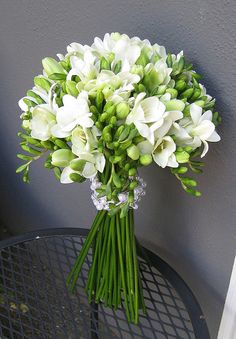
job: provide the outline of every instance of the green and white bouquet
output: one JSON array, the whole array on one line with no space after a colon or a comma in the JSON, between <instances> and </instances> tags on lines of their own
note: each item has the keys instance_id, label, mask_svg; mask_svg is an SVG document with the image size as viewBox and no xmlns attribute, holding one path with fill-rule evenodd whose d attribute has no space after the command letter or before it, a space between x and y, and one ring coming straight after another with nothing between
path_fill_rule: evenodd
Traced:
<instances>
[{"instance_id":1,"label":"green and white bouquet","mask_svg":"<svg viewBox=\"0 0 236 339\"><path fill-rule=\"evenodd\" d=\"M156 44L152 45L148 40L141 40L137 37L131 38L124 34L114 33L105 35L103 40L96 38L91 46L73 43L68 46L66 55L58 54L58 61L52 58L43 59L43 74L34 77L34 86L18 103L23 112L21 116L24 132L18 134L22 139L21 146L25 153L17 156L25 162L16 170L23 173L23 180L29 183L29 169L34 160L46 156L45 167L54 170L55 176L62 184L81 183L87 179L91 181L92 199L97 210L97 214L81 251L67 280L68 285L73 291L88 251L92 248L92 261L88 276L86 289L89 301L100 302L115 309L123 305L128 321L138 323L139 309L145 310L137 253L137 243L134 230L134 210L138 208L138 203L145 192L145 183L138 174L139 167L147 166L154 162L157 166L170 169L186 192L194 196L200 196L200 192L196 189L197 183L187 172L201 173L203 164L197 157L203 158L208 151L208 142L218 142L220 138L215 129L221 118L214 109L215 100L206 93L206 89L199 81L200 77L186 61L182 51L178 55L167 54L165 48Z\"/></svg>"}]
</instances>

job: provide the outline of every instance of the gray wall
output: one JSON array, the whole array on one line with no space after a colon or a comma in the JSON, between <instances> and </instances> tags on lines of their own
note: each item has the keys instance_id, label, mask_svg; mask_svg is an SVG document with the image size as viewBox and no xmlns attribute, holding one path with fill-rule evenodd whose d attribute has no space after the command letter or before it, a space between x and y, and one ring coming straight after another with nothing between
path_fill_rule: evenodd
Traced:
<instances>
[{"instance_id":1,"label":"gray wall","mask_svg":"<svg viewBox=\"0 0 236 339\"><path fill-rule=\"evenodd\" d=\"M23 184L20 177L15 174L15 168L18 162L15 155L19 149L16 134L20 127L19 112L17 101L32 84L32 77L41 70L41 59L45 56L53 56L58 52L64 52L67 44L74 41L91 44L94 35L103 36L104 32L121 31L133 36L137 35L165 45L169 51L179 52L182 48L201 74L205 74L204 82L211 94L217 98L217 106L223 117L223 123L220 128L222 143L212 146L206 160L205 172L199 179L203 197L199 199L190 198L180 188L174 177L154 166L141 171L148 184L147 193L141 204L137 217L137 233L143 242L169 262L184 278L197 296L204 311L212 334L212 339L216 337L235 252L235 224L236 144L235 97L236 93L235 70L235 30L236 4L234 0L209 0L179 1L101 0L59 1L0 0L0 73L1 133L0 156L1 221L17 234L32 230L50 227L89 227L95 212L90 199L88 185L61 185L54 180L53 174L43 169L40 163L34 164L31 174L32 181L30 185Z\"/></svg>"}]
</instances>

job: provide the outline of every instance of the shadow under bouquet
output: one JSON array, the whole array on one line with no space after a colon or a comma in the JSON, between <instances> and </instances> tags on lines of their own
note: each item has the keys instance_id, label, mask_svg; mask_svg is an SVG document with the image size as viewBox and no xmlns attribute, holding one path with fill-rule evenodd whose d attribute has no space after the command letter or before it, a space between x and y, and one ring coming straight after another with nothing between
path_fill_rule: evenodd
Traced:
<instances>
[{"instance_id":1,"label":"shadow under bouquet","mask_svg":"<svg viewBox=\"0 0 236 339\"><path fill-rule=\"evenodd\" d=\"M80 183L88 179L91 183L92 197L97 213L82 249L67 280L68 287L73 291L88 251L92 248L92 261L88 276L86 289L89 302L103 303L107 306L116 309L122 305L125 309L128 322L139 323L139 309L146 313L142 290L137 253L138 244L134 229L134 210L138 208L138 203L145 192L145 183L138 174L138 167L149 165L153 162L163 168L169 168L186 192L196 197L200 196L196 180L189 176L188 172L201 173L203 164L198 157L204 157L208 150L208 142L218 142L220 138L215 129L221 118L214 109L215 100L207 94L205 88L199 81L200 77L186 61L182 51L178 55L167 54L165 48L156 44L152 45L148 40L141 40L137 37L131 38L124 34L113 33L105 35L103 40L96 38L91 46L73 43L68 46L66 55L58 54L58 61L52 58L43 59L43 74L34 77L34 87L28 91L26 96L19 101L19 106L23 112L21 116L23 132L18 133L22 140L20 144L24 154L17 154L24 162L16 171L22 173L24 182L29 182L29 169L33 161L45 156L45 167L53 170L57 179L63 184Z\"/></svg>"}]
</instances>

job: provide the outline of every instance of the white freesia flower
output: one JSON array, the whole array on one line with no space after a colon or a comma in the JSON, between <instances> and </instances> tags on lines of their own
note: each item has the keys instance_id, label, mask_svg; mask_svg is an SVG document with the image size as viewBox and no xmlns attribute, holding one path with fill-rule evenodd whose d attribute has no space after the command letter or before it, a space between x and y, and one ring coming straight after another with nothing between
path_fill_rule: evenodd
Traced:
<instances>
[{"instance_id":1,"label":"white freesia flower","mask_svg":"<svg viewBox=\"0 0 236 339\"><path fill-rule=\"evenodd\" d=\"M84 165L81 171L77 171L73 170L70 166L65 167L62 172L61 177L61 183L68 184L66 183L70 183L74 182L70 179L70 174L74 173L78 173L79 174L85 178L89 178L90 179L96 176L96 175L98 171L102 173L104 169L105 165L105 158L103 154L97 151L93 151L93 153L88 153L80 154L80 156L78 159L82 160L86 160L85 161Z\"/></svg>"},{"instance_id":2,"label":"white freesia flower","mask_svg":"<svg viewBox=\"0 0 236 339\"><path fill-rule=\"evenodd\" d=\"M188 145L194 148L194 149L200 147L203 142L204 147L202 152L201 157L204 157L208 151L209 145L208 147L208 142L218 142L220 139L220 137L215 130L215 126L212 121L212 112L209 110L202 114L202 108L194 103L190 105L190 117L182 119L179 124L174 124L175 129L174 130L175 136L176 134L178 144L184 146Z\"/></svg>"},{"instance_id":3,"label":"white freesia flower","mask_svg":"<svg viewBox=\"0 0 236 339\"><path fill-rule=\"evenodd\" d=\"M183 118L183 113L180 111L166 111L163 116L164 122L163 120L163 124L154 131L154 136L155 140L162 138L168 133L172 126L174 122Z\"/></svg>"},{"instance_id":4,"label":"white freesia flower","mask_svg":"<svg viewBox=\"0 0 236 339\"><path fill-rule=\"evenodd\" d=\"M157 141L154 147L154 149L152 153L154 161L161 167L164 168L167 166L172 167L178 167L178 163L174 154L174 153L176 149L176 145L173 139L169 136L165 136Z\"/></svg>"},{"instance_id":5,"label":"white freesia flower","mask_svg":"<svg viewBox=\"0 0 236 339\"><path fill-rule=\"evenodd\" d=\"M88 100L88 96L87 92L83 91L76 98L70 95L64 95L63 100L63 106L59 108L56 117L57 123L52 130L52 134L57 137L64 137L69 136L74 128L78 125L84 128L88 128L93 126L94 122L91 118L92 114L89 110Z\"/></svg>"},{"instance_id":6,"label":"white freesia flower","mask_svg":"<svg viewBox=\"0 0 236 339\"><path fill-rule=\"evenodd\" d=\"M114 33L110 34L106 33L103 40L96 37L92 46L92 48L96 50L100 55L105 56L109 55L110 53L114 53L115 58L113 64L115 65L117 61L122 61L122 66L121 71L129 71L135 63L140 55L141 49L138 41L131 39L125 34Z\"/></svg>"},{"instance_id":7,"label":"white freesia flower","mask_svg":"<svg viewBox=\"0 0 236 339\"><path fill-rule=\"evenodd\" d=\"M90 80L95 78L98 74L99 65L100 64L96 63L96 58L90 50L87 50L84 54L83 59L77 56L72 55L70 58L71 67L72 67L67 76L67 80L71 80L72 75L77 75L82 80L80 81L86 82Z\"/></svg>"},{"instance_id":8,"label":"white freesia flower","mask_svg":"<svg viewBox=\"0 0 236 339\"><path fill-rule=\"evenodd\" d=\"M145 138L152 144L154 144L154 131L160 127L161 127L164 121L165 105L156 97L149 97L144 99L146 93L140 93L137 97L135 101L134 107L130 113L127 117L126 122L128 124L134 123L141 136Z\"/></svg>"},{"instance_id":9,"label":"white freesia flower","mask_svg":"<svg viewBox=\"0 0 236 339\"><path fill-rule=\"evenodd\" d=\"M71 139L72 145L72 151L75 155L80 156L81 154L90 152L96 148L97 146L97 137L101 134L97 128L95 127L97 126L92 126L92 128L82 128L80 125L73 130Z\"/></svg>"},{"instance_id":10,"label":"white freesia flower","mask_svg":"<svg viewBox=\"0 0 236 339\"><path fill-rule=\"evenodd\" d=\"M165 60L161 59L154 64L150 63L146 65L144 70L145 70L146 75L145 77L148 87L154 89L153 86L166 85L170 82L171 78L170 75L172 71L172 68L168 68L167 64L166 64ZM154 81L156 83L153 83L153 79Z\"/></svg>"},{"instance_id":11,"label":"white freesia flower","mask_svg":"<svg viewBox=\"0 0 236 339\"><path fill-rule=\"evenodd\" d=\"M34 138L44 141L48 140L52 135L52 131L51 133L52 128L56 123L56 119L54 114L50 111L50 107L46 104L42 104L35 107L32 112L32 118L30 121L31 136Z\"/></svg>"}]
</instances>

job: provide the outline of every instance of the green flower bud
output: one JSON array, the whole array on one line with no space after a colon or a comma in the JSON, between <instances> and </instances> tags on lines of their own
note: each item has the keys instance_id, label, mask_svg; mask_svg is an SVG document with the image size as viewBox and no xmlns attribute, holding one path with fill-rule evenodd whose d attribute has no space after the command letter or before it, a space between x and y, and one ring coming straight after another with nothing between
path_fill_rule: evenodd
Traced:
<instances>
[{"instance_id":1,"label":"green flower bud","mask_svg":"<svg viewBox=\"0 0 236 339\"><path fill-rule=\"evenodd\" d=\"M114 185L118 188L121 188L122 187L122 183L119 176L118 175L114 170L112 173L112 177Z\"/></svg>"},{"instance_id":2,"label":"green flower bud","mask_svg":"<svg viewBox=\"0 0 236 339\"><path fill-rule=\"evenodd\" d=\"M195 187L197 186L197 182L191 178L187 177L183 177L185 178L181 178L182 183L189 186Z\"/></svg>"},{"instance_id":3,"label":"green flower bud","mask_svg":"<svg viewBox=\"0 0 236 339\"><path fill-rule=\"evenodd\" d=\"M109 117L111 117L115 115L116 109L115 105L113 105L111 106L106 109L106 113L107 113Z\"/></svg>"},{"instance_id":4,"label":"green flower bud","mask_svg":"<svg viewBox=\"0 0 236 339\"><path fill-rule=\"evenodd\" d=\"M201 196L201 192L198 191L187 187L184 187L184 190L188 193L196 197L200 197Z\"/></svg>"},{"instance_id":5,"label":"green flower bud","mask_svg":"<svg viewBox=\"0 0 236 339\"><path fill-rule=\"evenodd\" d=\"M115 126L117 122L117 118L114 116L112 116L109 122L111 125Z\"/></svg>"},{"instance_id":6,"label":"green flower bud","mask_svg":"<svg viewBox=\"0 0 236 339\"><path fill-rule=\"evenodd\" d=\"M62 149L70 149L70 148L67 143L60 139L54 139L53 141L55 145L61 148Z\"/></svg>"},{"instance_id":7,"label":"green flower bud","mask_svg":"<svg viewBox=\"0 0 236 339\"><path fill-rule=\"evenodd\" d=\"M181 94L181 98L187 98L187 99L191 97L194 91L194 88L190 88L186 90Z\"/></svg>"},{"instance_id":8,"label":"green flower bud","mask_svg":"<svg viewBox=\"0 0 236 339\"><path fill-rule=\"evenodd\" d=\"M171 94L171 98L173 99L177 97L178 93L179 92L175 89L173 88L169 88L166 90L166 94L167 93Z\"/></svg>"},{"instance_id":9,"label":"green flower bud","mask_svg":"<svg viewBox=\"0 0 236 339\"><path fill-rule=\"evenodd\" d=\"M27 96L32 97L36 100L38 104L42 104L46 102L38 95L33 91L32 90L28 90L27 92Z\"/></svg>"},{"instance_id":10,"label":"green flower bud","mask_svg":"<svg viewBox=\"0 0 236 339\"><path fill-rule=\"evenodd\" d=\"M180 163L185 163L189 161L189 159L190 155L185 151L177 151L175 154L177 162Z\"/></svg>"},{"instance_id":11,"label":"green flower bud","mask_svg":"<svg viewBox=\"0 0 236 339\"><path fill-rule=\"evenodd\" d=\"M120 133L119 140L117 140L121 142L127 138L130 132L130 125L125 125L124 130L123 128L121 135Z\"/></svg>"},{"instance_id":12,"label":"green flower bud","mask_svg":"<svg viewBox=\"0 0 236 339\"><path fill-rule=\"evenodd\" d=\"M69 176L72 181L74 182L78 182L80 183L86 180L87 179L77 173L71 173Z\"/></svg>"},{"instance_id":13,"label":"green flower bud","mask_svg":"<svg viewBox=\"0 0 236 339\"><path fill-rule=\"evenodd\" d=\"M128 116L130 109L128 104L124 102L119 103L116 107L116 112L117 118L123 120L121 119L125 119Z\"/></svg>"},{"instance_id":14,"label":"green flower bud","mask_svg":"<svg viewBox=\"0 0 236 339\"><path fill-rule=\"evenodd\" d=\"M71 161L71 160L75 158L74 154L69 150L67 149L61 149L54 151L52 155L52 159L51 163L55 166L61 167L65 167L69 165Z\"/></svg>"},{"instance_id":15,"label":"green flower bud","mask_svg":"<svg viewBox=\"0 0 236 339\"><path fill-rule=\"evenodd\" d=\"M77 83L76 85L76 82L69 80L67 80L65 86L66 88L66 92L71 95L75 97L77 97L79 92L78 91L76 87Z\"/></svg>"},{"instance_id":16,"label":"green flower bud","mask_svg":"<svg viewBox=\"0 0 236 339\"><path fill-rule=\"evenodd\" d=\"M185 174L188 170L188 168L183 166L179 166L178 168L173 168L171 169L172 173L183 174Z\"/></svg>"},{"instance_id":17,"label":"green flower bud","mask_svg":"<svg viewBox=\"0 0 236 339\"><path fill-rule=\"evenodd\" d=\"M130 146L132 145L132 140L125 140L127 141L122 141L124 142L120 143L119 149L119 152L121 152L125 150Z\"/></svg>"},{"instance_id":18,"label":"green flower bud","mask_svg":"<svg viewBox=\"0 0 236 339\"><path fill-rule=\"evenodd\" d=\"M41 87L43 89L47 92L50 90L51 84L50 82L41 76L37 76L34 78L34 82L35 86Z\"/></svg>"},{"instance_id":19,"label":"green flower bud","mask_svg":"<svg viewBox=\"0 0 236 339\"><path fill-rule=\"evenodd\" d=\"M147 91L146 87L142 84L138 84L138 91L141 92L146 92Z\"/></svg>"},{"instance_id":20,"label":"green flower bud","mask_svg":"<svg viewBox=\"0 0 236 339\"><path fill-rule=\"evenodd\" d=\"M107 111L110 107L114 105L112 101L107 101L104 107L104 111Z\"/></svg>"},{"instance_id":21,"label":"green flower bud","mask_svg":"<svg viewBox=\"0 0 236 339\"><path fill-rule=\"evenodd\" d=\"M191 101L194 101L199 98L201 94L201 90L197 88L195 89L193 94L190 98Z\"/></svg>"},{"instance_id":22,"label":"green flower bud","mask_svg":"<svg viewBox=\"0 0 236 339\"><path fill-rule=\"evenodd\" d=\"M77 171L82 172L86 163L86 160L77 158L75 159L73 159L70 163L70 165L71 169Z\"/></svg>"},{"instance_id":23,"label":"green flower bud","mask_svg":"<svg viewBox=\"0 0 236 339\"><path fill-rule=\"evenodd\" d=\"M177 110L179 111L183 111L183 110L185 106L185 105L182 100L174 99L169 101L164 102L164 103L166 107L166 111L173 111Z\"/></svg>"},{"instance_id":24,"label":"green flower bud","mask_svg":"<svg viewBox=\"0 0 236 339\"><path fill-rule=\"evenodd\" d=\"M161 95L165 93L166 89L166 85L162 85L158 87L157 90L156 94L159 95Z\"/></svg>"},{"instance_id":25,"label":"green flower bud","mask_svg":"<svg viewBox=\"0 0 236 339\"><path fill-rule=\"evenodd\" d=\"M133 160L137 160L139 157L140 153L139 148L135 145L134 144L130 146L127 150L127 155Z\"/></svg>"},{"instance_id":26,"label":"green flower bud","mask_svg":"<svg viewBox=\"0 0 236 339\"><path fill-rule=\"evenodd\" d=\"M100 130L102 130L103 127L100 121L97 121L95 124L96 127Z\"/></svg>"},{"instance_id":27,"label":"green flower bud","mask_svg":"<svg viewBox=\"0 0 236 339\"><path fill-rule=\"evenodd\" d=\"M133 190L138 186L138 182L136 181L132 181L129 186L130 189Z\"/></svg>"},{"instance_id":28,"label":"green flower bud","mask_svg":"<svg viewBox=\"0 0 236 339\"><path fill-rule=\"evenodd\" d=\"M126 126L123 125L119 126L115 133L115 139L118 139L122 133L125 127Z\"/></svg>"},{"instance_id":29,"label":"green flower bud","mask_svg":"<svg viewBox=\"0 0 236 339\"><path fill-rule=\"evenodd\" d=\"M136 168L130 168L128 172L129 176L133 176L136 175L137 171Z\"/></svg>"},{"instance_id":30,"label":"green flower bud","mask_svg":"<svg viewBox=\"0 0 236 339\"><path fill-rule=\"evenodd\" d=\"M105 122L107 120L108 116L109 115L105 112L103 113L99 116L99 121L101 122Z\"/></svg>"},{"instance_id":31,"label":"green flower bud","mask_svg":"<svg viewBox=\"0 0 236 339\"><path fill-rule=\"evenodd\" d=\"M166 58L166 62L168 66L168 67L172 67L172 57L171 53L168 53L167 60Z\"/></svg>"},{"instance_id":32,"label":"green flower bud","mask_svg":"<svg viewBox=\"0 0 236 339\"><path fill-rule=\"evenodd\" d=\"M142 165L147 166L152 163L152 159L153 160L151 155L149 154L144 154L140 156L139 160Z\"/></svg>"},{"instance_id":33,"label":"green flower bud","mask_svg":"<svg viewBox=\"0 0 236 339\"><path fill-rule=\"evenodd\" d=\"M34 101L30 100L27 98L23 98L23 101L29 108L34 107L37 105Z\"/></svg>"},{"instance_id":34,"label":"green flower bud","mask_svg":"<svg viewBox=\"0 0 236 339\"><path fill-rule=\"evenodd\" d=\"M203 108L205 104L205 101L203 100L198 100L194 102L195 104Z\"/></svg>"},{"instance_id":35,"label":"green flower bud","mask_svg":"<svg viewBox=\"0 0 236 339\"><path fill-rule=\"evenodd\" d=\"M175 84L175 89L181 92L182 91L187 87L185 86L187 86L185 81L180 79L181 80L178 80Z\"/></svg>"},{"instance_id":36,"label":"green flower bud","mask_svg":"<svg viewBox=\"0 0 236 339\"><path fill-rule=\"evenodd\" d=\"M130 163L126 163L124 167L125 171L129 171L130 167Z\"/></svg>"},{"instance_id":37,"label":"green flower bud","mask_svg":"<svg viewBox=\"0 0 236 339\"><path fill-rule=\"evenodd\" d=\"M125 157L121 155L117 155L109 157L109 161L114 164L118 163L120 161Z\"/></svg>"},{"instance_id":38,"label":"green flower bud","mask_svg":"<svg viewBox=\"0 0 236 339\"><path fill-rule=\"evenodd\" d=\"M104 100L104 96L102 92L103 91L98 91L96 97L95 101L96 103L97 108L100 112L102 110L103 100Z\"/></svg>"},{"instance_id":39,"label":"green flower bud","mask_svg":"<svg viewBox=\"0 0 236 339\"><path fill-rule=\"evenodd\" d=\"M106 100L108 98L113 94L114 90L111 86L108 85L104 87L102 91L103 94Z\"/></svg>"},{"instance_id":40,"label":"green flower bud","mask_svg":"<svg viewBox=\"0 0 236 339\"><path fill-rule=\"evenodd\" d=\"M58 74L65 74L65 71L63 67L54 59L50 57L47 57L42 60L43 67L45 71L48 76L55 73Z\"/></svg>"}]
</instances>

